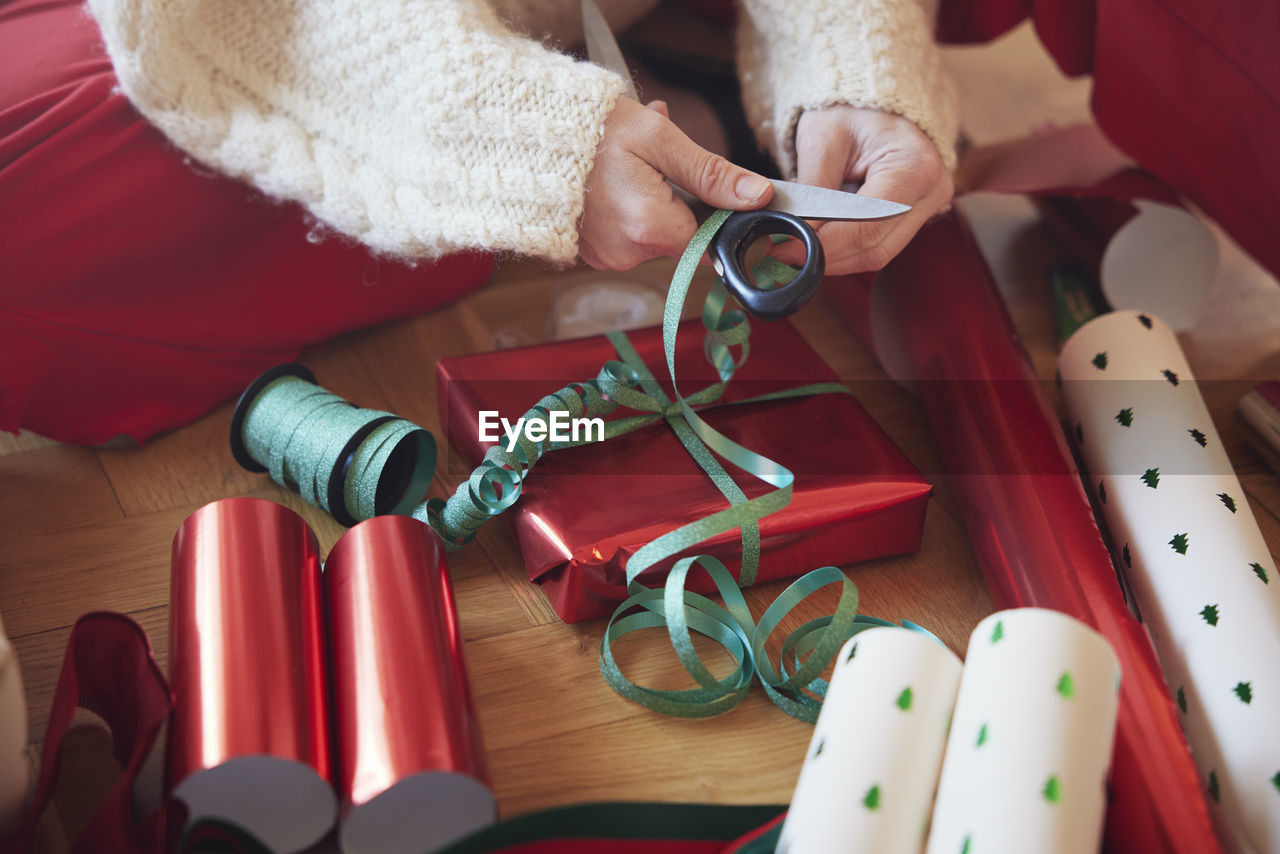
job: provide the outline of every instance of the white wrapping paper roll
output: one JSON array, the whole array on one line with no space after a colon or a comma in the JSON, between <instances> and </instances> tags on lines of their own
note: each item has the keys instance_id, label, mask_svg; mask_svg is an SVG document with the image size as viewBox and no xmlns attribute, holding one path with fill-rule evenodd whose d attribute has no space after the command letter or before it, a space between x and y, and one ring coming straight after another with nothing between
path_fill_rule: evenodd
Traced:
<instances>
[{"instance_id":1,"label":"white wrapping paper roll","mask_svg":"<svg viewBox=\"0 0 1280 854\"><path fill-rule=\"evenodd\" d=\"M779 854L835 854L839 852L867 852L871 854L915 854L921 849L961 669L960 661L954 654L925 635L905 629L883 627L866 630L848 641L840 653L777 847Z\"/></svg>"},{"instance_id":2,"label":"white wrapping paper roll","mask_svg":"<svg viewBox=\"0 0 1280 854\"><path fill-rule=\"evenodd\" d=\"M26 747L28 739L27 714L22 681L17 658L5 632L3 620L0 616L0 834L15 825L25 804L30 782L30 771Z\"/></svg>"},{"instance_id":3,"label":"white wrapping paper roll","mask_svg":"<svg viewBox=\"0 0 1280 854\"><path fill-rule=\"evenodd\" d=\"M1114 736L1120 674L1118 660L1105 638L1079 621L1053 610L1022 608L995 613L979 624L971 637L937 795L927 854L1079 854L1098 850L1105 807L1105 782Z\"/></svg>"},{"instance_id":4,"label":"white wrapping paper roll","mask_svg":"<svg viewBox=\"0 0 1280 854\"><path fill-rule=\"evenodd\" d=\"M1103 512L1117 553L1181 713L1180 717L1205 785L1223 846L1231 852L1280 852L1280 609L1280 580L1265 542L1172 330L1156 317L1134 312L1113 312L1089 322L1067 341L1058 360L1064 404L1088 474L1087 479Z\"/></svg>"}]
</instances>

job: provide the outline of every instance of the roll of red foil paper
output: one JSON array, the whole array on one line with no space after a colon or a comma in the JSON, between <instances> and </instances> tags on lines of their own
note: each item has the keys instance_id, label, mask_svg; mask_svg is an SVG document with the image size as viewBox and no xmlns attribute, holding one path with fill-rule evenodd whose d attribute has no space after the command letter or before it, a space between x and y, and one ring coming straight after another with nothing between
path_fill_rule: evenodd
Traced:
<instances>
[{"instance_id":1,"label":"roll of red foil paper","mask_svg":"<svg viewBox=\"0 0 1280 854\"><path fill-rule=\"evenodd\" d=\"M346 854L423 854L495 821L495 800L488 786L484 753L465 669L462 640L443 545L431 528L410 517L382 516L362 522L345 534L332 549L324 574L332 657L335 730L340 772L336 781L342 804L341 846Z\"/></svg>"},{"instance_id":2,"label":"roll of red foil paper","mask_svg":"<svg viewBox=\"0 0 1280 854\"><path fill-rule=\"evenodd\" d=\"M826 294L892 373L912 386L926 412L946 473L962 509L964 523L994 602L1000 608L1035 606L1062 611L1099 630L1114 647L1122 667L1122 683L1105 838L1109 852L1220 852L1204 797L1169 694L1143 628L1129 612L1056 415L1033 370L979 250L958 212L931 221L872 285L869 277L849 277L828 283Z\"/></svg>"},{"instance_id":3,"label":"roll of red foil paper","mask_svg":"<svg viewBox=\"0 0 1280 854\"><path fill-rule=\"evenodd\" d=\"M166 789L186 803L191 821L206 817L225 819L251 832L278 854L303 850L318 841L333 825L337 810L331 777L318 542L304 521L292 511L271 501L234 497L207 505L186 518L173 541L170 612L170 681L175 700L166 756Z\"/></svg>"}]
</instances>

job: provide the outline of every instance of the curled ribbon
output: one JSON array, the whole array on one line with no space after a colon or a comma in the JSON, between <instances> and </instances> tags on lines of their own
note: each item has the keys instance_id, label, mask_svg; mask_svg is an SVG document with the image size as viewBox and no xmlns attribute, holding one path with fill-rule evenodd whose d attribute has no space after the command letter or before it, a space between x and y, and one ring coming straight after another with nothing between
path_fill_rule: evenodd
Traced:
<instances>
[{"instance_id":1,"label":"curled ribbon","mask_svg":"<svg viewBox=\"0 0 1280 854\"><path fill-rule=\"evenodd\" d=\"M719 380L687 397L680 393L675 371L675 344L682 311L699 260L730 211L717 211L701 225L676 266L664 310L662 343L675 400L669 400L623 332L607 334L620 360L607 362L592 381L572 383L540 400L524 416L525 423L550 421L552 412L566 412L570 418L605 416L624 406L641 414L605 422L604 441L664 419L730 505L660 536L633 553L625 568L629 597L614 611L602 640L599 666L606 681L618 693L660 714L700 718L727 711L743 700L758 676L772 702L792 716L814 722L827 684L819 677L846 639L864 629L893 623L857 614L857 590L840 569L830 566L813 570L790 585L755 623L739 588L754 584L760 560L759 519L788 506L795 475L782 465L729 439L700 418L695 408L716 405L732 377L749 356L749 324L742 311L726 310L728 293L718 281L703 304L704 352ZM279 378L264 384L265 376L246 392L233 423L233 450L242 431L242 448L257 466L344 522L343 513L355 521L383 512L406 512L430 481L430 469L392 483L412 485L417 491L398 490L383 481L399 442L426 431L387 413L360 409L300 377ZM435 498L412 509L412 515L433 527L451 550L467 545L484 522L516 504L524 479L546 452L582 443L530 439L526 428L510 450L497 443L447 500ZM612 652L612 643L630 632L664 626L683 667L700 687L673 691L645 688L626 679ZM645 570L731 528L740 530L742 559L737 581L718 559L704 555L677 560L661 590L646 588L638 579ZM784 639L778 667L766 656L765 645L784 617L815 592L832 584L842 585L835 613L803 624ZM698 632L717 642L737 664L730 675L717 679L700 660L689 633ZM830 393L851 394L841 383L821 382L734 401L742 404ZM749 500L716 455L775 488ZM711 577L725 605L685 589L688 574L699 566ZM775 262L756 274L765 288L786 282L788 271ZM906 621L904 627L930 633Z\"/></svg>"}]
</instances>

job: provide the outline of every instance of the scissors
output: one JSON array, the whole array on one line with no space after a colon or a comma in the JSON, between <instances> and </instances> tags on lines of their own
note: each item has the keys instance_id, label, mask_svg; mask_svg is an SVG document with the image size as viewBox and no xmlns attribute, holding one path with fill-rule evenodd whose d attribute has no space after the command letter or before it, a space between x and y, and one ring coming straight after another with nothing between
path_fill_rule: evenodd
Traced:
<instances>
[{"instance_id":1,"label":"scissors","mask_svg":"<svg viewBox=\"0 0 1280 854\"><path fill-rule=\"evenodd\" d=\"M774 189L772 200L764 209L736 212L729 216L711 242L712 263L718 275L748 313L763 320L777 320L794 313L815 294L825 275L825 262L821 243L815 231L805 220L848 220L871 221L896 217L910 210L910 206L856 194L856 185L846 185L845 189L836 190L771 179ZM747 251L759 237L777 234L789 235L803 241L807 258L799 272L787 283L768 289L760 288L745 270ZM585 39L589 59L621 75L627 83L629 98L639 100L630 72L607 22L593 0L581 0ZM706 206L681 188L671 185L676 194L696 211Z\"/></svg>"}]
</instances>

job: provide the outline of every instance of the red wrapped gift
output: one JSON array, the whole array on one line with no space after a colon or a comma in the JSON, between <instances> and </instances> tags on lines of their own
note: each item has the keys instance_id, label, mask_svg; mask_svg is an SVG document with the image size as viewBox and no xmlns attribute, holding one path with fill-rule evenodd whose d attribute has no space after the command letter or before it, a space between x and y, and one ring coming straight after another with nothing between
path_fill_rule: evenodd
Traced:
<instances>
[{"instance_id":1,"label":"red wrapped gift","mask_svg":"<svg viewBox=\"0 0 1280 854\"><path fill-rule=\"evenodd\" d=\"M821 565L839 565L913 551L920 547L926 503L931 487L851 395L833 393L756 403L733 402L837 378L789 323L757 323L752 326L750 358L740 367L717 403L699 412L714 427L739 444L772 458L797 474L792 501L786 508L760 520L762 554L757 582L794 576ZM548 453L525 481L520 499L505 516L512 522L530 579L542 586L561 618L568 623L608 615L626 596L625 565L631 555L654 538L727 506L727 502L663 421L604 442ZM619 357L605 336L443 359L436 368L441 421L451 442L470 466L478 463L492 443L480 440L480 411L492 411L513 422L546 394L595 377L603 364ZM703 328L695 321L682 324L676 350L676 367L684 395L719 379L703 355ZM627 333L636 351L670 397L660 328ZM741 544L737 530L730 530L678 555L711 554L737 574ZM772 489L753 477L736 478L749 499ZM653 587L675 557L640 577ZM609 420L636 414L620 406Z\"/></svg>"}]
</instances>

